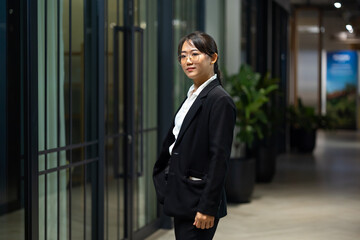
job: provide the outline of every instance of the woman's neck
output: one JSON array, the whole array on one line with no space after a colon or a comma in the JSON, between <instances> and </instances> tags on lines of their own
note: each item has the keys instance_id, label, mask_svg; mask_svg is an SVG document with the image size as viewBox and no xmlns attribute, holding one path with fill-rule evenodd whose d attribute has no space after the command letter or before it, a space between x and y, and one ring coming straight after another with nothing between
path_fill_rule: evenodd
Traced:
<instances>
[{"instance_id":1,"label":"woman's neck","mask_svg":"<svg viewBox=\"0 0 360 240\"><path fill-rule=\"evenodd\" d=\"M205 82L209 79L215 74L213 73L211 73L207 75L200 78L195 79L191 79L193 80L194 88L194 92Z\"/></svg>"}]
</instances>

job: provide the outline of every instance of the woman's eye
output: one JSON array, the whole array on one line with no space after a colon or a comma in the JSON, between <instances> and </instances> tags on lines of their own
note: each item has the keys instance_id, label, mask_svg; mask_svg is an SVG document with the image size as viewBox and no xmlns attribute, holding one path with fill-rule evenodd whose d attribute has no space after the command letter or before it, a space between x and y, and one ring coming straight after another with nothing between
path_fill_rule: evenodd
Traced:
<instances>
[{"instance_id":1,"label":"woman's eye","mask_svg":"<svg viewBox=\"0 0 360 240\"><path fill-rule=\"evenodd\" d=\"M185 59L186 57L186 55L180 55L181 60L182 59Z\"/></svg>"},{"instance_id":2,"label":"woman's eye","mask_svg":"<svg viewBox=\"0 0 360 240\"><path fill-rule=\"evenodd\" d=\"M192 53L192 56L198 56L200 54L198 53L194 52L196 53Z\"/></svg>"}]
</instances>

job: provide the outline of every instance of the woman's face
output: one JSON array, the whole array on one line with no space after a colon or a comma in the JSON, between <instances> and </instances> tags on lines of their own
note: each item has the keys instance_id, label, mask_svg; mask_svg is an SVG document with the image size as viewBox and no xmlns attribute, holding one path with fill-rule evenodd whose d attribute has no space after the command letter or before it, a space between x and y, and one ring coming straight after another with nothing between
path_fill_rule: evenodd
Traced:
<instances>
[{"instance_id":1,"label":"woman's face","mask_svg":"<svg viewBox=\"0 0 360 240\"><path fill-rule=\"evenodd\" d=\"M186 75L191 79L196 80L201 82L205 81L214 75L214 64L217 59L216 53L212 58L206 54L201 52L196 48L191 40L184 42L181 53L179 59L181 66Z\"/></svg>"}]
</instances>

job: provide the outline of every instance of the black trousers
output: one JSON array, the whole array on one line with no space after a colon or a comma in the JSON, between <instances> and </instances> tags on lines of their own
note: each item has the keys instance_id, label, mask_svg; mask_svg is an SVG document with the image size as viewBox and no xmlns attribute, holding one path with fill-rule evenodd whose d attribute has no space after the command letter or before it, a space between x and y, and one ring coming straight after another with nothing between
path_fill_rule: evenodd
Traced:
<instances>
[{"instance_id":1,"label":"black trousers","mask_svg":"<svg viewBox=\"0 0 360 240\"><path fill-rule=\"evenodd\" d=\"M209 240L213 239L219 220L218 218L215 219L213 228L207 229L200 229L193 225L194 220L193 220L174 218L174 224L176 240Z\"/></svg>"}]
</instances>

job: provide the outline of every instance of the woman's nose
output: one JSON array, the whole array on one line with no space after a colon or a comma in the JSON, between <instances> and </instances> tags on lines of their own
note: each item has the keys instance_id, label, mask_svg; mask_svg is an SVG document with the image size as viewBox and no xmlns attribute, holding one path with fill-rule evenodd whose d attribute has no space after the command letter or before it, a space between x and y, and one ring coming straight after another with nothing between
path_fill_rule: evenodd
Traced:
<instances>
[{"instance_id":1,"label":"woman's nose","mask_svg":"<svg viewBox=\"0 0 360 240\"><path fill-rule=\"evenodd\" d=\"M187 64L192 64L191 56L187 56L186 61Z\"/></svg>"}]
</instances>

